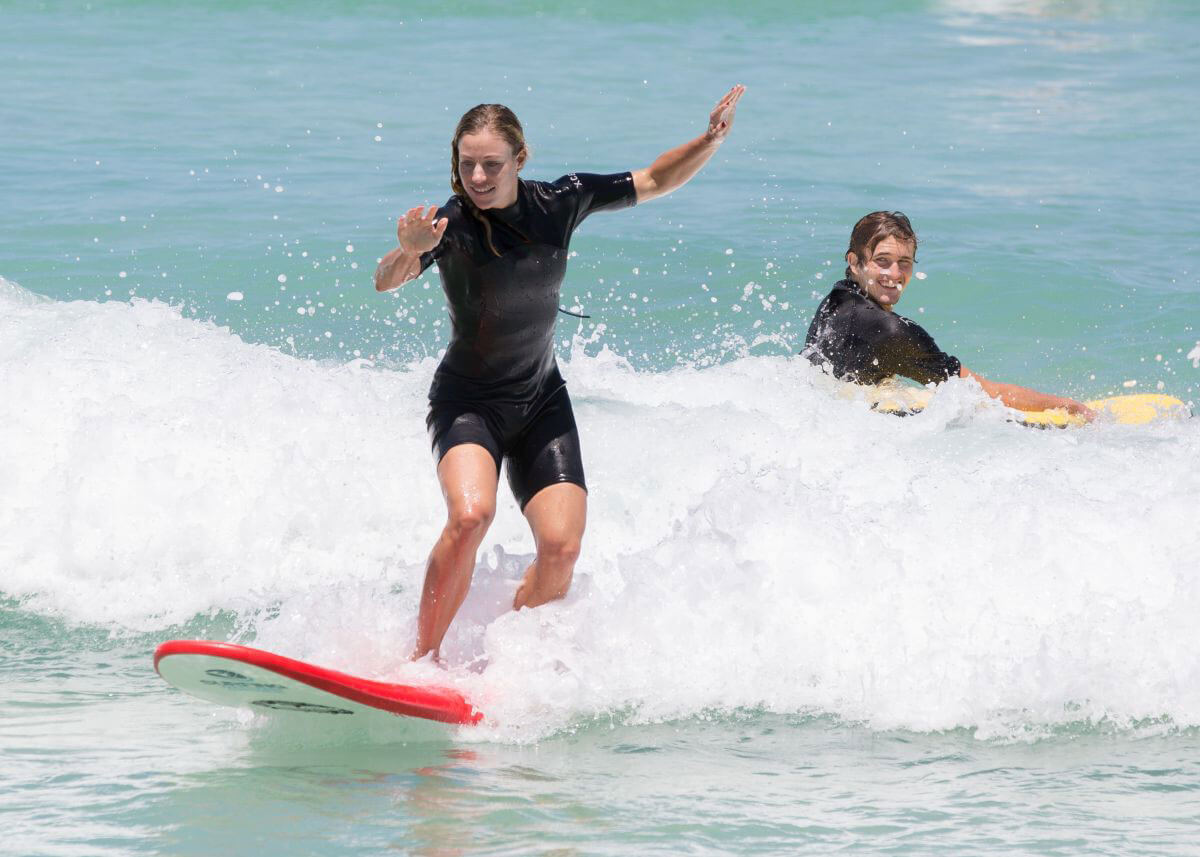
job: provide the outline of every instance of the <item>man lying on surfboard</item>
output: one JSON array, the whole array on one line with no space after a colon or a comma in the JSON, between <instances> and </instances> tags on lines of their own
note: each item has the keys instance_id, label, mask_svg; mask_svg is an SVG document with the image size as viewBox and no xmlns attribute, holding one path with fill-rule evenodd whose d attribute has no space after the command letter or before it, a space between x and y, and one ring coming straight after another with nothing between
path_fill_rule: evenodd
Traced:
<instances>
[{"instance_id":1,"label":"man lying on surfboard","mask_svg":"<svg viewBox=\"0 0 1200 857\"><path fill-rule=\"evenodd\" d=\"M953 377L973 378L989 396L999 399L1006 406L1027 412L1063 409L1091 421L1096 413L1078 401L1007 383L991 381L969 370L958 359L940 350L932 337L919 325L893 311L912 275L918 239L907 217L899 212L876 211L861 218L853 228L847 253L846 278L838 282L816 311L807 335L804 354L813 362L828 369L836 378L872 386L898 374L924 384L939 383Z\"/></svg>"}]
</instances>

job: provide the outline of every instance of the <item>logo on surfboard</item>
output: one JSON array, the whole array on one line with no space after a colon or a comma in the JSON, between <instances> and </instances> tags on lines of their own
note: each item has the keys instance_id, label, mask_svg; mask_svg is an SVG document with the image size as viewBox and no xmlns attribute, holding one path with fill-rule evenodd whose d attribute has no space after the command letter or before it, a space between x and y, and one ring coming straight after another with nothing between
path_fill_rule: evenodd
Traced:
<instances>
[{"instance_id":1,"label":"logo on surfboard","mask_svg":"<svg viewBox=\"0 0 1200 857\"><path fill-rule=\"evenodd\" d=\"M283 700L254 700L250 704L274 710L287 710L307 713L330 714L354 714L351 710L318 704Z\"/></svg>"},{"instance_id":2,"label":"logo on surfboard","mask_svg":"<svg viewBox=\"0 0 1200 857\"><path fill-rule=\"evenodd\" d=\"M204 672L213 678L199 680L201 684L217 686L226 689L263 690L286 690L285 686L273 683L256 681L249 677L231 670L221 669L209 669Z\"/></svg>"}]
</instances>

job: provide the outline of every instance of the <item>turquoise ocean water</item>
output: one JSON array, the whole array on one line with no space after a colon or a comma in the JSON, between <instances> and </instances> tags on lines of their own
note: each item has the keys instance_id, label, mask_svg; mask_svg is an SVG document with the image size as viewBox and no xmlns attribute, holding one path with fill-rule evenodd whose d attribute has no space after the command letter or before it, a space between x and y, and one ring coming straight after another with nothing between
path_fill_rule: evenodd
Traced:
<instances>
[{"instance_id":1,"label":"turquoise ocean water","mask_svg":"<svg viewBox=\"0 0 1200 857\"><path fill-rule=\"evenodd\" d=\"M617 2L598 4L145 3L0 2L0 853L17 855L232 854L1200 854L1200 423L1025 431L965 382L947 383L924 414L899 421L871 413L797 357L813 309L835 281L854 219L880 207L908 212L920 233L919 272L899 306L979 374L1079 397L1159 391L1200 402L1199 13L1191 3L1018 0L822 4ZM533 150L528 177L635 168L702 131L711 105L735 82L748 85L730 140L696 180L668 199L588 220L576 236L562 303L591 317L560 319L560 360L577 407L591 492L589 531L567 601L515 615L503 607L534 547L507 492L481 554L472 594L446 642L447 674L490 715L482 728L433 743L259 720L182 697L152 673L152 649L169 637L227 638L383 679L422 678L430 668L407 664L423 564L444 514L424 431L424 396L449 324L435 276L377 296L370 276L405 208L448 197L448 142L458 115L480 101L504 101L520 115Z\"/></svg>"}]
</instances>

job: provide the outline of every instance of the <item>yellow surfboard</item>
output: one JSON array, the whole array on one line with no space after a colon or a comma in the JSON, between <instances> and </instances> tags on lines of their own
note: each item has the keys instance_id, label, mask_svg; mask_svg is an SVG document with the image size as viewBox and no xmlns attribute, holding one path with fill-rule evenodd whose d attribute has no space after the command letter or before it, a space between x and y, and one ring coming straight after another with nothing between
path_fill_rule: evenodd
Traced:
<instances>
[{"instance_id":1,"label":"yellow surfboard","mask_svg":"<svg viewBox=\"0 0 1200 857\"><path fill-rule=\"evenodd\" d=\"M1098 420L1130 425L1139 425L1161 420L1186 419L1192 415L1183 401L1168 395L1155 393L1124 395L1089 401L1084 404L1099 414ZM1027 425L1042 427L1064 427L1085 425L1083 418L1060 409L1037 412L1026 412L1021 422Z\"/></svg>"},{"instance_id":2,"label":"yellow surfboard","mask_svg":"<svg viewBox=\"0 0 1200 857\"><path fill-rule=\"evenodd\" d=\"M1089 401L1084 404L1098 413L1100 421L1131 425L1140 425L1162 420L1187 419L1192 413L1181 400L1164 393L1124 395ZM867 397L873 409L885 413L901 415L918 413L926 407L933 394L932 390L896 384L886 384L873 388L874 394ZM1019 421L1024 425L1041 428L1081 426L1087 423L1083 418L1060 409L1034 412L1025 411Z\"/></svg>"}]
</instances>

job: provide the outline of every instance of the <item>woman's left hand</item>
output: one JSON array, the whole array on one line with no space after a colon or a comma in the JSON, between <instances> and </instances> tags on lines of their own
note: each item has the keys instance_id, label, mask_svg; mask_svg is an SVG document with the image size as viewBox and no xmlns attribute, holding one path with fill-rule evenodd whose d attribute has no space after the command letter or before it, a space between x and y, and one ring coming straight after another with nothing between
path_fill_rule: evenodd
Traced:
<instances>
[{"instance_id":1,"label":"woman's left hand","mask_svg":"<svg viewBox=\"0 0 1200 857\"><path fill-rule=\"evenodd\" d=\"M647 168L632 171L636 199L639 204L671 193L692 178L709 160L716 152L731 128L737 104L746 89L739 83L733 87L718 103L711 113L708 127L703 134L662 154Z\"/></svg>"},{"instance_id":2,"label":"woman's left hand","mask_svg":"<svg viewBox=\"0 0 1200 857\"><path fill-rule=\"evenodd\" d=\"M733 122L738 102L745 91L745 87L739 83L733 87L718 103L711 113L708 127L705 136L709 141L721 143L728 134Z\"/></svg>"}]
</instances>

